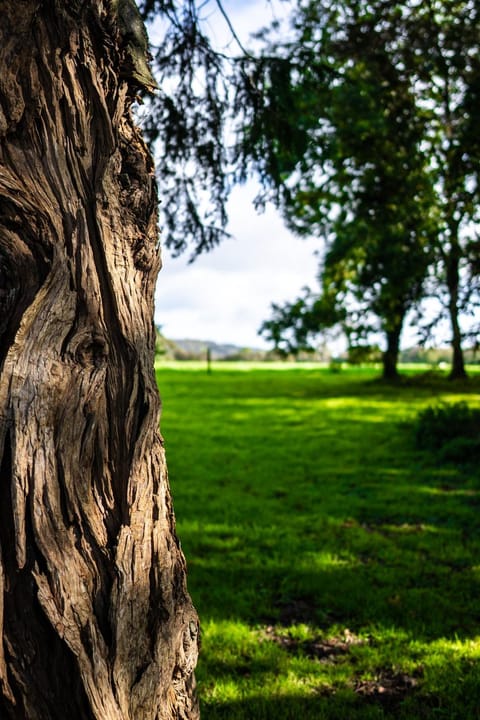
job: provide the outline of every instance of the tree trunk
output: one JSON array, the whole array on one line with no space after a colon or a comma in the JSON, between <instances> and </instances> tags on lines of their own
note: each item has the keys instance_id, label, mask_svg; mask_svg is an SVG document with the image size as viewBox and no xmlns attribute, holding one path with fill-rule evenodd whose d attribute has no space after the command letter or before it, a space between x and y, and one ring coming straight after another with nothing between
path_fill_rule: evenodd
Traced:
<instances>
[{"instance_id":1,"label":"tree trunk","mask_svg":"<svg viewBox=\"0 0 480 720\"><path fill-rule=\"evenodd\" d=\"M467 379L467 373L465 367L462 345L462 338L458 320L458 315L451 313L452 337L452 361L451 370L449 376L450 380Z\"/></svg>"},{"instance_id":2,"label":"tree trunk","mask_svg":"<svg viewBox=\"0 0 480 720\"><path fill-rule=\"evenodd\" d=\"M403 316L401 321L394 324L386 331L387 346L382 358L383 368L382 378L389 382L398 380L399 376L398 369L398 360L400 345L400 340L403 323Z\"/></svg>"},{"instance_id":3,"label":"tree trunk","mask_svg":"<svg viewBox=\"0 0 480 720\"><path fill-rule=\"evenodd\" d=\"M452 364L449 378L453 380L464 379L467 377L462 346L462 336L459 321L458 301L459 289L459 253L458 242L455 242L447 262L447 285L449 293L449 313L452 332Z\"/></svg>"},{"instance_id":4,"label":"tree trunk","mask_svg":"<svg viewBox=\"0 0 480 720\"><path fill-rule=\"evenodd\" d=\"M4 720L162 720L198 718L193 672L197 655L198 621L186 589L184 560L176 536L161 436L158 429L159 403L153 368L154 330L152 321L154 284L160 265L157 238L156 191L152 162L129 111L140 84L145 56L136 61L131 42L143 41L131 0L17 0L0 0L0 629L0 717Z\"/></svg>"}]
</instances>

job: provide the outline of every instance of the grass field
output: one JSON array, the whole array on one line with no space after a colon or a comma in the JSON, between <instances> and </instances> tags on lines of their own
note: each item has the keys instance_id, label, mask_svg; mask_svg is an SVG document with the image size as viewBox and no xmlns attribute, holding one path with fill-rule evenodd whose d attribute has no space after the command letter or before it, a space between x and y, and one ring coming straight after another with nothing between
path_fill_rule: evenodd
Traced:
<instances>
[{"instance_id":1,"label":"grass field","mask_svg":"<svg viewBox=\"0 0 480 720\"><path fill-rule=\"evenodd\" d=\"M435 376L417 376L395 388L376 381L377 371L371 369L331 372L326 369L234 369L231 365L214 367L212 374L184 365L156 369L163 402L162 423L179 532L189 569L189 588L202 622L202 650L197 672L203 720L342 720L443 718L465 720L480 718L480 479L478 468L436 464L435 458L415 450L412 426L418 410L442 400L467 400L472 407L480 407L480 375L459 386Z\"/></svg>"}]
</instances>

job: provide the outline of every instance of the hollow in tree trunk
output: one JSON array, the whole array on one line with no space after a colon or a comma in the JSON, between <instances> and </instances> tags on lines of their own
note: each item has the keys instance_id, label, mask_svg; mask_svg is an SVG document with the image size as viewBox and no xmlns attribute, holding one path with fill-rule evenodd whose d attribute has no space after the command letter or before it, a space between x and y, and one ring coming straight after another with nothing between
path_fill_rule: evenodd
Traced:
<instances>
[{"instance_id":1,"label":"hollow in tree trunk","mask_svg":"<svg viewBox=\"0 0 480 720\"><path fill-rule=\"evenodd\" d=\"M141 30L132 0L0 1L0 717L5 720L191 720L198 717L193 674L197 655L198 621L186 589L184 560L176 537L162 441L158 428L159 402L153 369L153 292L160 264L157 240L156 191L152 162L130 113L138 89L149 84Z\"/></svg>"}]
</instances>

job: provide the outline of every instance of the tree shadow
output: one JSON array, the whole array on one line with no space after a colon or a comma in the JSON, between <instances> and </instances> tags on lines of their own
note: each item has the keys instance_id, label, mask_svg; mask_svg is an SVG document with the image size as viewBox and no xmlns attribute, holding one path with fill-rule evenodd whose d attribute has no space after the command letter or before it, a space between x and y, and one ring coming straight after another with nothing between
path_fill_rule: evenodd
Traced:
<instances>
[{"instance_id":1,"label":"tree shadow","mask_svg":"<svg viewBox=\"0 0 480 720\"><path fill-rule=\"evenodd\" d=\"M205 702L201 704L202 718L209 720L345 720L387 720L395 718L405 720L421 720L433 717L441 708L441 701L434 696L416 696L416 690L403 690L367 695L352 690L328 691L319 689L318 694L310 696L283 696L276 698L266 698L260 695L219 704ZM468 709L466 714L448 714L449 720L477 720L478 715L468 713Z\"/></svg>"},{"instance_id":2,"label":"tree shadow","mask_svg":"<svg viewBox=\"0 0 480 720\"><path fill-rule=\"evenodd\" d=\"M458 694L464 680L459 669L454 678L451 665L461 663L450 643L476 637L480 632L477 600L480 590L475 549L479 547L477 515L480 493L474 478L461 477L455 469L427 467L409 444L410 424L406 422L405 395L416 401L423 391L415 385L387 389L375 382L324 384L312 373L306 382L276 382L266 375L233 387L228 377L219 412L210 398L202 400L209 427L182 426L184 440L169 468L182 479L181 502L176 501L180 535L188 561L190 590L201 617L220 635L208 635L201 674L237 686L244 698L216 701L204 690L204 717L253 720L388 718L430 718L447 696L422 695L421 688L387 666L388 662L420 664L413 647L420 642L422 658L430 655L444 641L449 646L438 661L438 673L453 678L460 714L452 703L444 717L463 719L478 718ZM267 652L250 657L231 639L232 654L219 648L229 644L229 622L253 629L250 638L272 626L279 637L291 639L282 647L286 654L313 655L313 662L323 662L318 645L342 629L376 640L381 665L375 678L356 677L354 661L348 687L340 682L333 688L287 697L247 696L250 674L258 689L271 671ZM309 628L309 642L295 645L293 627L303 624ZM190 478L190 442L197 466ZM433 400L430 380L425 385L425 398ZM330 398L328 403L307 403L313 399ZM402 403L389 401L403 394ZM444 382L438 392L447 393Z\"/></svg>"},{"instance_id":3,"label":"tree shadow","mask_svg":"<svg viewBox=\"0 0 480 720\"><path fill-rule=\"evenodd\" d=\"M200 400L208 400L213 389L222 399L222 405L228 397L233 399L246 398L253 400L291 398L308 400L326 398L387 398L391 399L397 397L401 399L409 395L431 397L437 395L477 394L480 390L480 374L473 374L465 380L451 381L446 374L435 371L428 371L411 375L401 374L399 381L394 383L383 380L379 374L372 375L369 368L366 372L366 377L362 377L357 367L335 374L324 368L306 370L302 368L297 380L293 379L289 371L284 378L281 371L275 372L275 382L272 382L272 372L267 363L264 368L256 367L246 373L240 373L236 370L220 369L210 375L196 370L170 368L156 370L157 378L161 391L163 386L167 387L169 378L175 378L181 384L187 373L195 375L194 395ZM238 379L240 374L243 380L232 387L232 378ZM189 382L190 395L192 390Z\"/></svg>"},{"instance_id":4,"label":"tree shadow","mask_svg":"<svg viewBox=\"0 0 480 720\"><path fill-rule=\"evenodd\" d=\"M405 549L405 556L388 561L388 543L401 541L401 536L430 531L402 528L389 530L391 538L382 538L383 545L375 556L369 544L364 553L344 560L338 556L338 545L329 540L323 544L321 561L310 551L295 564L283 560L281 547L269 557L275 538L281 535L281 526L268 528L262 541L266 543L263 552L258 553L258 535L234 536L238 529L212 526L181 532L189 559L189 588L200 615L217 621L238 620L253 626L307 624L326 631L333 625L340 624L354 631L377 625L395 628L421 640L429 641L443 637L471 638L480 632L477 599L480 594L480 575L461 557L442 560L434 564L427 550ZM449 543L449 531L431 530L437 541L444 547ZM367 535L375 531L368 527L353 525L341 529ZM189 544L197 546L195 554L188 552Z\"/></svg>"}]
</instances>

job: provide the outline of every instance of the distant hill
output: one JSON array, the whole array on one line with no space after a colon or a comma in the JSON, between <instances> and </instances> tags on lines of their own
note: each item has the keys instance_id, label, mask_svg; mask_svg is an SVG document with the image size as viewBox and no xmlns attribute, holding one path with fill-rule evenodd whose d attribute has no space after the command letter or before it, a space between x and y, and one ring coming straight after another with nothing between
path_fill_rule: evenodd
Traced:
<instances>
[{"instance_id":1,"label":"distant hill","mask_svg":"<svg viewBox=\"0 0 480 720\"><path fill-rule=\"evenodd\" d=\"M245 348L232 344L226 343L222 344L207 340L179 339L173 339L172 342L189 356L200 357L204 358L209 348L212 360L226 359L240 356L246 352ZM248 350L252 352L264 355L266 353L261 350Z\"/></svg>"},{"instance_id":2,"label":"distant hill","mask_svg":"<svg viewBox=\"0 0 480 720\"><path fill-rule=\"evenodd\" d=\"M263 360L266 354L265 350L245 348L232 344L226 343L218 343L206 340L184 339L174 339L166 338L157 327L156 353L167 359L186 360L205 359L207 354L207 350L210 349L210 356L212 360L238 359L251 360Z\"/></svg>"}]
</instances>

